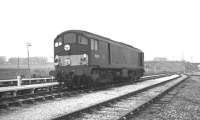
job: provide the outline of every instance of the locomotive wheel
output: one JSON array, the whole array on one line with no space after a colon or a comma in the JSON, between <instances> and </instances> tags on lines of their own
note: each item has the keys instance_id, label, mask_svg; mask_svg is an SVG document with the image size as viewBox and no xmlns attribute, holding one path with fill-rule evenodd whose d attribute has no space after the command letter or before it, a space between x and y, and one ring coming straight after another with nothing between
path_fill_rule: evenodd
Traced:
<instances>
[{"instance_id":1,"label":"locomotive wheel","mask_svg":"<svg viewBox=\"0 0 200 120\"><path fill-rule=\"evenodd\" d=\"M88 83L88 80L86 75L82 75L81 77L80 75L80 88L87 88L88 84L87 86Z\"/></svg>"},{"instance_id":2,"label":"locomotive wheel","mask_svg":"<svg viewBox=\"0 0 200 120\"><path fill-rule=\"evenodd\" d=\"M74 76L73 79L72 83L72 87L75 89L78 89L80 84L80 77L78 76Z\"/></svg>"},{"instance_id":3,"label":"locomotive wheel","mask_svg":"<svg viewBox=\"0 0 200 120\"><path fill-rule=\"evenodd\" d=\"M108 72L105 79L107 79L108 82L112 83L114 81L114 77L112 73L110 72Z\"/></svg>"},{"instance_id":4,"label":"locomotive wheel","mask_svg":"<svg viewBox=\"0 0 200 120\"><path fill-rule=\"evenodd\" d=\"M129 79L131 80L128 80L133 82L136 81L136 73L134 72L130 72L129 75Z\"/></svg>"},{"instance_id":5,"label":"locomotive wheel","mask_svg":"<svg viewBox=\"0 0 200 120\"><path fill-rule=\"evenodd\" d=\"M93 81L91 77L87 76L83 76L84 82L86 84L84 84L86 88L91 88L93 85Z\"/></svg>"}]
</instances>

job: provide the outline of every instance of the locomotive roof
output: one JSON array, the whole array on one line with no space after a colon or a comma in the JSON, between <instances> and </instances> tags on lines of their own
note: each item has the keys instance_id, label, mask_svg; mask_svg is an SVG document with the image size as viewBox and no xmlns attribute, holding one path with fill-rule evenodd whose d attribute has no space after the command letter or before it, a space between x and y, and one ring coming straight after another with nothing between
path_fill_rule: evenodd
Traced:
<instances>
[{"instance_id":1,"label":"locomotive roof","mask_svg":"<svg viewBox=\"0 0 200 120\"><path fill-rule=\"evenodd\" d=\"M130 48L137 50L139 52L143 52L141 50L130 45L120 42L119 42L112 40L109 38L104 37L93 33L81 30L68 30L63 32L59 35L64 34L70 32L82 34L88 37L92 38L96 39L95 38L99 40L105 41L113 44L119 45L123 45Z\"/></svg>"}]
</instances>

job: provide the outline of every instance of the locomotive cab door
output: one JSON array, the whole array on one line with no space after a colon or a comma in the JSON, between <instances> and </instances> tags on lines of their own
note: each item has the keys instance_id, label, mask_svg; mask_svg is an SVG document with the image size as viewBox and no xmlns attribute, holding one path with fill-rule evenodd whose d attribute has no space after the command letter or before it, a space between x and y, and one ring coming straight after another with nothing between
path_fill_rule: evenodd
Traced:
<instances>
[{"instance_id":1,"label":"locomotive cab door","mask_svg":"<svg viewBox=\"0 0 200 120\"><path fill-rule=\"evenodd\" d=\"M109 46L107 42L106 42L94 39L91 39L91 64L93 65L97 65L101 67L106 67L109 63L109 48L108 50Z\"/></svg>"}]
</instances>

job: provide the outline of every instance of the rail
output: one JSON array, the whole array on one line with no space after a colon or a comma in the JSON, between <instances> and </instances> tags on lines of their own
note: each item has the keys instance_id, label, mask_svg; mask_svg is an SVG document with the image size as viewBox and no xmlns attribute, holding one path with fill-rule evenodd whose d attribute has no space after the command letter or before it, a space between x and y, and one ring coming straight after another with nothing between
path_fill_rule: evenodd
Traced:
<instances>
[{"instance_id":1,"label":"rail","mask_svg":"<svg viewBox=\"0 0 200 120\"><path fill-rule=\"evenodd\" d=\"M141 77L141 79L153 77L161 76L162 75L167 75L165 74L157 74L155 75L149 75Z\"/></svg>"}]
</instances>

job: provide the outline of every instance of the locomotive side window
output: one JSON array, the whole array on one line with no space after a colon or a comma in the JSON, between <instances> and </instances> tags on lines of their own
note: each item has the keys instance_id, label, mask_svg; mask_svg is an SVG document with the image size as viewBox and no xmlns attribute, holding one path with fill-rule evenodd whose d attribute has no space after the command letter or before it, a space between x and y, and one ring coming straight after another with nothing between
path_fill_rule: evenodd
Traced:
<instances>
[{"instance_id":1,"label":"locomotive side window","mask_svg":"<svg viewBox=\"0 0 200 120\"><path fill-rule=\"evenodd\" d=\"M55 47L61 46L62 44L62 38L60 37L58 37L54 44Z\"/></svg>"},{"instance_id":2,"label":"locomotive side window","mask_svg":"<svg viewBox=\"0 0 200 120\"><path fill-rule=\"evenodd\" d=\"M68 33L64 35L64 43L75 43L76 41L76 34L72 33Z\"/></svg>"},{"instance_id":3,"label":"locomotive side window","mask_svg":"<svg viewBox=\"0 0 200 120\"><path fill-rule=\"evenodd\" d=\"M144 66L144 53L142 53L142 59L141 57L142 66Z\"/></svg>"},{"instance_id":4,"label":"locomotive side window","mask_svg":"<svg viewBox=\"0 0 200 120\"><path fill-rule=\"evenodd\" d=\"M139 65L142 66L143 66L143 53L138 53L139 59Z\"/></svg>"},{"instance_id":5,"label":"locomotive side window","mask_svg":"<svg viewBox=\"0 0 200 120\"><path fill-rule=\"evenodd\" d=\"M95 40L95 50L98 50L98 42L99 41Z\"/></svg>"},{"instance_id":6,"label":"locomotive side window","mask_svg":"<svg viewBox=\"0 0 200 120\"><path fill-rule=\"evenodd\" d=\"M91 39L91 50L94 50L95 46L94 48L94 39Z\"/></svg>"},{"instance_id":7,"label":"locomotive side window","mask_svg":"<svg viewBox=\"0 0 200 120\"><path fill-rule=\"evenodd\" d=\"M78 43L85 45L89 44L88 43L88 39L84 37L79 35L78 38Z\"/></svg>"},{"instance_id":8,"label":"locomotive side window","mask_svg":"<svg viewBox=\"0 0 200 120\"><path fill-rule=\"evenodd\" d=\"M97 52L98 48L98 41L93 39L91 39L91 50L96 50Z\"/></svg>"}]
</instances>

